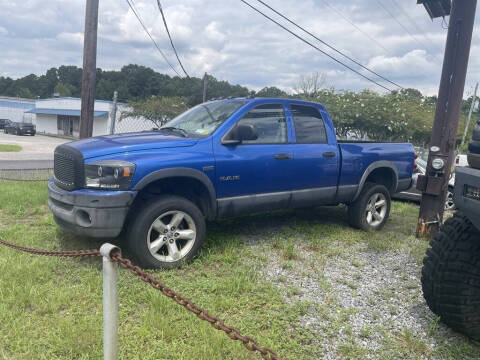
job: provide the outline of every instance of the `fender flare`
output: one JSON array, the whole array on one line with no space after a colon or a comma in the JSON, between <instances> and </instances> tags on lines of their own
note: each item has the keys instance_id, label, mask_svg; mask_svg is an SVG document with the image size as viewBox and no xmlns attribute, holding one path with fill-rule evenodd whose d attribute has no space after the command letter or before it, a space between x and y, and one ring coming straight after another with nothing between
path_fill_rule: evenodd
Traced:
<instances>
[{"instance_id":1,"label":"fender flare","mask_svg":"<svg viewBox=\"0 0 480 360\"><path fill-rule=\"evenodd\" d=\"M138 192L153 182L158 180L176 177L192 178L201 182L206 188L208 192L208 196L210 201L209 212L206 217L210 219L216 216L217 209L216 192L214 187L209 177L200 171L192 168L177 168L171 168L158 170L151 173L145 176L137 182L133 189Z\"/></svg>"},{"instance_id":2,"label":"fender flare","mask_svg":"<svg viewBox=\"0 0 480 360\"><path fill-rule=\"evenodd\" d=\"M375 170L381 168L387 168L393 171L394 175L392 193L394 193L397 188L398 184L398 171L396 167L392 162L384 160L380 160L382 161L377 161L370 164L365 170L360 180L358 188L356 193L352 200L352 202L356 200L362 191L365 184L366 180L371 173Z\"/></svg>"}]
</instances>

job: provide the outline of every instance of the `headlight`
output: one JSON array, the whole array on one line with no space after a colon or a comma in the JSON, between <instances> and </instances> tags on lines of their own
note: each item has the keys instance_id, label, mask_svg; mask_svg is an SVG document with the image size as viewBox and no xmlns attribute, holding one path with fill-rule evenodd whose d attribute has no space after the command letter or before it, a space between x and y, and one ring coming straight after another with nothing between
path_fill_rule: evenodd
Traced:
<instances>
[{"instance_id":1,"label":"headlight","mask_svg":"<svg viewBox=\"0 0 480 360\"><path fill-rule=\"evenodd\" d=\"M432 165L433 169L438 170L439 170L443 169L444 165L444 160L440 158L436 158L432 160Z\"/></svg>"},{"instance_id":2,"label":"headlight","mask_svg":"<svg viewBox=\"0 0 480 360\"><path fill-rule=\"evenodd\" d=\"M85 187L90 188L97 188L119 190L128 190L135 171L135 164L129 162L118 160L105 160L96 162L85 164Z\"/></svg>"}]
</instances>

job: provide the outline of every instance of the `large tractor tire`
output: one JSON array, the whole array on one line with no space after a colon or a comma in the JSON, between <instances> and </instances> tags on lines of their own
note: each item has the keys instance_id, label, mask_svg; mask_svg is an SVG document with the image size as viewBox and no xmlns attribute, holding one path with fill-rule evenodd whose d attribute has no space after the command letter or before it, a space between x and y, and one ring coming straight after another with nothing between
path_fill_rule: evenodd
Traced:
<instances>
[{"instance_id":1,"label":"large tractor tire","mask_svg":"<svg viewBox=\"0 0 480 360\"><path fill-rule=\"evenodd\" d=\"M423 262L422 276L421 280L424 297L431 310L440 317L442 321L453 329L470 337L475 340L480 341L480 233L466 216L457 212L453 217L447 220L431 242Z\"/></svg>"}]
</instances>

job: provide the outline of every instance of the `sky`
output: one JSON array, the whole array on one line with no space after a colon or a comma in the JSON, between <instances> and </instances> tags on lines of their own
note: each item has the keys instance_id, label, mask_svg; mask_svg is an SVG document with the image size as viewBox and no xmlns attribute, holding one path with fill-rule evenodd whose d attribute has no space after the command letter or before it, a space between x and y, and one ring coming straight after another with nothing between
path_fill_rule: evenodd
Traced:
<instances>
[{"instance_id":1,"label":"sky","mask_svg":"<svg viewBox=\"0 0 480 360\"><path fill-rule=\"evenodd\" d=\"M325 85L340 90L357 90L369 88L383 93L382 88L365 80L294 37L249 8L239 0L161 0L172 37L187 72L192 76L202 77L205 71L218 78L257 90L265 86L276 86L291 93L302 76L318 71L326 76ZM428 95L437 95L447 31L441 18L431 21L424 8L413 0L264 0L270 5L313 33L320 38L374 71L403 86L416 88ZM20 77L33 73L41 76L49 68L64 65L82 66L83 32L86 0L30 0L18 1L0 0L0 76ZM122 0L100 0L97 67L107 70L119 70L122 66L133 63L150 67L159 72L174 75L143 30L126 2ZM181 72L172 50L155 0L133 0L142 19L169 60ZM480 81L480 11L477 7L476 19L464 97L472 93L476 81ZM279 21L340 60L340 56L284 21ZM246 0L275 18L280 18L254 0ZM383 81L383 85L392 88L396 87ZM342 59L358 70L358 66ZM361 70L364 75L372 75Z\"/></svg>"}]
</instances>

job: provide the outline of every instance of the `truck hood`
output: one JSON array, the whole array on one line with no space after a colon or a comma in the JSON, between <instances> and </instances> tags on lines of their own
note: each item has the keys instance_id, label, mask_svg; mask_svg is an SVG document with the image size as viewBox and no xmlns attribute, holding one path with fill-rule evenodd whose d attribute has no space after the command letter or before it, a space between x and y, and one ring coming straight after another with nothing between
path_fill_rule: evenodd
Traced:
<instances>
[{"instance_id":1,"label":"truck hood","mask_svg":"<svg viewBox=\"0 0 480 360\"><path fill-rule=\"evenodd\" d=\"M83 155L84 159L109 155L113 154L166 148L179 147L186 147L195 145L199 139L183 138L177 136L161 134L157 132L143 132L124 135L112 135L95 137L72 142L67 145L78 149Z\"/></svg>"}]
</instances>

